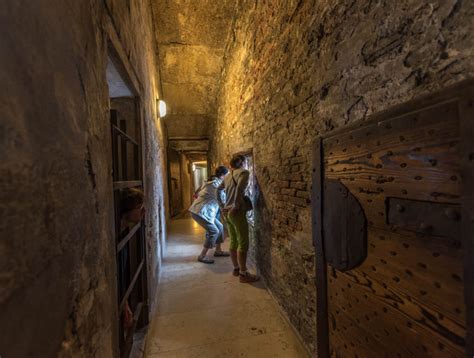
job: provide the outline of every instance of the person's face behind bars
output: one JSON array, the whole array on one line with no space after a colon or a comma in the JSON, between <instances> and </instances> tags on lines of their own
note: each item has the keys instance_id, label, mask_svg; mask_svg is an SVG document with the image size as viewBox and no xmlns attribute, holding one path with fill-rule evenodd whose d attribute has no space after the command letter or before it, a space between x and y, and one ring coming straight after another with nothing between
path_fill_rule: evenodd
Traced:
<instances>
[{"instance_id":1,"label":"person's face behind bars","mask_svg":"<svg viewBox=\"0 0 474 358\"><path fill-rule=\"evenodd\" d=\"M143 219L145 212L143 193L137 189L131 189L123 203L128 209L123 215L123 219L130 224L130 223L134 225L141 221Z\"/></svg>"},{"instance_id":2,"label":"person's face behind bars","mask_svg":"<svg viewBox=\"0 0 474 358\"><path fill-rule=\"evenodd\" d=\"M144 203L143 203L126 213L127 219L127 221L131 222L135 224L142 220L144 216L145 212L145 210Z\"/></svg>"}]
</instances>

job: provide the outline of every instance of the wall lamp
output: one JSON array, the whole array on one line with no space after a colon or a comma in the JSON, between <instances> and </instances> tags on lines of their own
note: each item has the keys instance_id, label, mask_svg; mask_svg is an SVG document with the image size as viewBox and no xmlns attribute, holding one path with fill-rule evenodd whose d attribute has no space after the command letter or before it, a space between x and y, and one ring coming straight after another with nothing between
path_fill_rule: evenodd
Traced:
<instances>
[{"instance_id":1,"label":"wall lamp","mask_svg":"<svg viewBox=\"0 0 474 358\"><path fill-rule=\"evenodd\" d=\"M158 109L160 118L162 118L166 116L167 112L167 107L166 102L165 102L162 100L158 100Z\"/></svg>"}]
</instances>

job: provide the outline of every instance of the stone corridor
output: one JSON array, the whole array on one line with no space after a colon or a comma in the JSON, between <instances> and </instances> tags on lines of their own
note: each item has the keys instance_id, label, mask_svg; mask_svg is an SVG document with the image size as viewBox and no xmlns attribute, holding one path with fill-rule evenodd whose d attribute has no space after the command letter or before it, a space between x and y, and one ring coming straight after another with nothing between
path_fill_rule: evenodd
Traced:
<instances>
[{"instance_id":1,"label":"stone corridor","mask_svg":"<svg viewBox=\"0 0 474 358\"><path fill-rule=\"evenodd\" d=\"M262 358L269 357L282 358L305 357L309 356L287 322L283 317L277 304L267 291L263 282L252 285L239 283L239 279L231 275L232 265L229 258L218 258L213 266L196 262L196 257L202 246L204 231L190 217L171 221L166 254L163 261L163 269L160 283L158 287L158 300L156 314L152 317L146 345L145 358L190 358L249 357Z\"/></svg>"},{"instance_id":2,"label":"stone corridor","mask_svg":"<svg viewBox=\"0 0 474 358\"><path fill-rule=\"evenodd\" d=\"M240 357L395 358L474 357L474 12L473 0L0 0L0 286L0 358L43 358ZM227 176L228 198L240 198L220 211L236 213L233 232L250 225L239 246L248 254L249 269L262 279L256 284L240 284L257 279L248 272L241 253L239 280L233 278L230 258L219 258L210 266L196 261L203 244L203 231L186 215L200 188L214 175L225 181L224 173L237 159L245 188L235 189ZM220 184L205 189L208 201ZM235 210L234 203L250 210Z\"/></svg>"}]
</instances>

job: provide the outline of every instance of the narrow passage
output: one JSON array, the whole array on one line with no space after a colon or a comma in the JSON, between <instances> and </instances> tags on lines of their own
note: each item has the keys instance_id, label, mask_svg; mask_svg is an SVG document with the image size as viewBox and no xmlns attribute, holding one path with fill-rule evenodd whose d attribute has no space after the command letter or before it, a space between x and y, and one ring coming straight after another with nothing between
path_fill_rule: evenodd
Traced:
<instances>
[{"instance_id":1,"label":"narrow passage","mask_svg":"<svg viewBox=\"0 0 474 358\"><path fill-rule=\"evenodd\" d=\"M212 265L201 264L195 260L202 247L204 232L190 217L172 221L169 236L167 254L164 262L158 297L158 305L155 315L152 319L146 345L146 357L174 358L183 357L307 357L308 355L289 325L281 315L277 305L261 282L253 285L240 283L238 277L232 276L232 265L229 258L216 258L216 263ZM228 241L223 246L228 249Z\"/></svg>"}]
</instances>

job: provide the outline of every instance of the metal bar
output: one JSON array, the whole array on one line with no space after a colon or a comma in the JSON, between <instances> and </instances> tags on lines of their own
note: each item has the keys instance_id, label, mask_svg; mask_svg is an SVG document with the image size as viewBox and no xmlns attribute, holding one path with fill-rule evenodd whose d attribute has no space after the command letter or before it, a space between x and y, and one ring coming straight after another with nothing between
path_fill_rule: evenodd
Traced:
<instances>
[{"instance_id":1,"label":"metal bar","mask_svg":"<svg viewBox=\"0 0 474 358\"><path fill-rule=\"evenodd\" d=\"M140 316L142 311L143 304L141 301L137 306L136 308L133 316L134 324L135 327L134 328L136 327L136 324Z\"/></svg>"},{"instance_id":2,"label":"metal bar","mask_svg":"<svg viewBox=\"0 0 474 358\"><path fill-rule=\"evenodd\" d=\"M317 356L320 358L329 358L329 335L328 312L327 271L327 267L324 254L323 219L322 211L323 209L323 194L324 176L322 139L318 138L313 146L312 163L312 192L311 196L312 214L312 232L313 244L315 248L316 288L316 326L317 330L316 335L316 341Z\"/></svg>"},{"instance_id":3,"label":"metal bar","mask_svg":"<svg viewBox=\"0 0 474 358\"><path fill-rule=\"evenodd\" d=\"M142 290L142 301L144 304L144 311L142 314L142 318L139 322L141 326L146 326L149 322L149 315L148 282L148 272L149 271L145 270L142 275L142 283L143 281ZM145 264L145 267L147 267L147 256L146 233L146 224L144 220L144 225L142 225L141 229L141 235L142 239L141 242L142 250L141 254ZM162 221L159 221L160 226Z\"/></svg>"},{"instance_id":4,"label":"metal bar","mask_svg":"<svg viewBox=\"0 0 474 358\"><path fill-rule=\"evenodd\" d=\"M134 160L136 160L136 167L135 171L136 171L134 179L143 179L143 173L145 169L143 166L143 149L144 145L143 140L146 126L143 125L143 117L141 111L141 102L139 98L135 102L135 133L136 141L138 144L134 146L134 151L136 151L136 155L134 154Z\"/></svg>"},{"instance_id":5,"label":"metal bar","mask_svg":"<svg viewBox=\"0 0 474 358\"><path fill-rule=\"evenodd\" d=\"M114 191L115 190L117 190L131 188L135 187L142 186L142 181L140 180L134 180L132 181L115 181L113 184Z\"/></svg>"},{"instance_id":6,"label":"metal bar","mask_svg":"<svg viewBox=\"0 0 474 358\"><path fill-rule=\"evenodd\" d=\"M115 131L122 137L131 142L135 145L139 145L138 144L133 138L123 131L118 127L115 125L113 125L112 128Z\"/></svg>"},{"instance_id":7,"label":"metal bar","mask_svg":"<svg viewBox=\"0 0 474 358\"><path fill-rule=\"evenodd\" d=\"M136 224L130 231L117 245L117 251L116 249L117 254L120 252L127 243L134 235L141 226L141 222L140 222Z\"/></svg>"},{"instance_id":8,"label":"metal bar","mask_svg":"<svg viewBox=\"0 0 474 358\"><path fill-rule=\"evenodd\" d=\"M118 180L119 171L118 166L118 139L113 130L113 128L111 132L112 142L112 156L113 176L113 180ZM110 110L111 124L112 128L117 125L118 118L118 114L116 110Z\"/></svg>"},{"instance_id":9,"label":"metal bar","mask_svg":"<svg viewBox=\"0 0 474 358\"><path fill-rule=\"evenodd\" d=\"M139 228L133 237L134 238L129 240L128 245L127 243L123 250L127 252L128 263L129 273L129 279L135 273L138 268L139 264L142 259L137 256L136 248L137 244L140 240L140 230ZM142 301L140 295L140 289L141 275L135 284L131 294L128 300L130 307L134 307L139 301Z\"/></svg>"},{"instance_id":10,"label":"metal bar","mask_svg":"<svg viewBox=\"0 0 474 358\"><path fill-rule=\"evenodd\" d=\"M133 149L133 168L134 172L133 179L140 179L140 174L139 176L140 171L140 167L139 150L138 146L134 146Z\"/></svg>"},{"instance_id":11,"label":"metal bar","mask_svg":"<svg viewBox=\"0 0 474 358\"><path fill-rule=\"evenodd\" d=\"M121 142L121 146L120 151L121 149L122 169L122 180L127 180L129 179L128 170L128 159L127 146L127 142L123 140ZM121 121L120 119L120 128L125 134L127 131L127 125L126 121L122 119Z\"/></svg>"},{"instance_id":12,"label":"metal bar","mask_svg":"<svg viewBox=\"0 0 474 358\"><path fill-rule=\"evenodd\" d=\"M119 306L119 315L123 310L125 303L129 297L140 274L143 268L144 264L144 260L142 260L139 265L129 286L126 291L124 296Z\"/></svg>"},{"instance_id":13,"label":"metal bar","mask_svg":"<svg viewBox=\"0 0 474 358\"><path fill-rule=\"evenodd\" d=\"M122 177L123 169L122 171L123 163L123 157L122 157L120 148L125 141L125 139L118 135L114 131L113 135L115 136L117 144L117 157L116 155L117 170L116 175L114 179L116 181L122 181L125 179Z\"/></svg>"},{"instance_id":14,"label":"metal bar","mask_svg":"<svg viewBox=\"0 0 474 358\"><path fill-rule=\"evenodd\" d=\"M115 232L115 242L117 245L119 238L120 240L120 231L121 215L119 206L117 204L120 200L120 192L118 191L114 191L113 194L114 205L114 209L115 225L114 224Z\"/></svg>"},{"instance_id":15,"label":"metal bar","mask_svg":"<svg viewBox=\"0 0 474 358\"><path fill-rule=\"evenodd\" d=\"M465 357L474 357L474 242L473 238L474 226L474 143L474 86L471 86L466 92L466 97L461 100L459 104L460 124L461 154L462 197L462 215L461 228L462 246L464 250L464 293L466 309L466 346Z\"/></svg>"}]
</instances>

